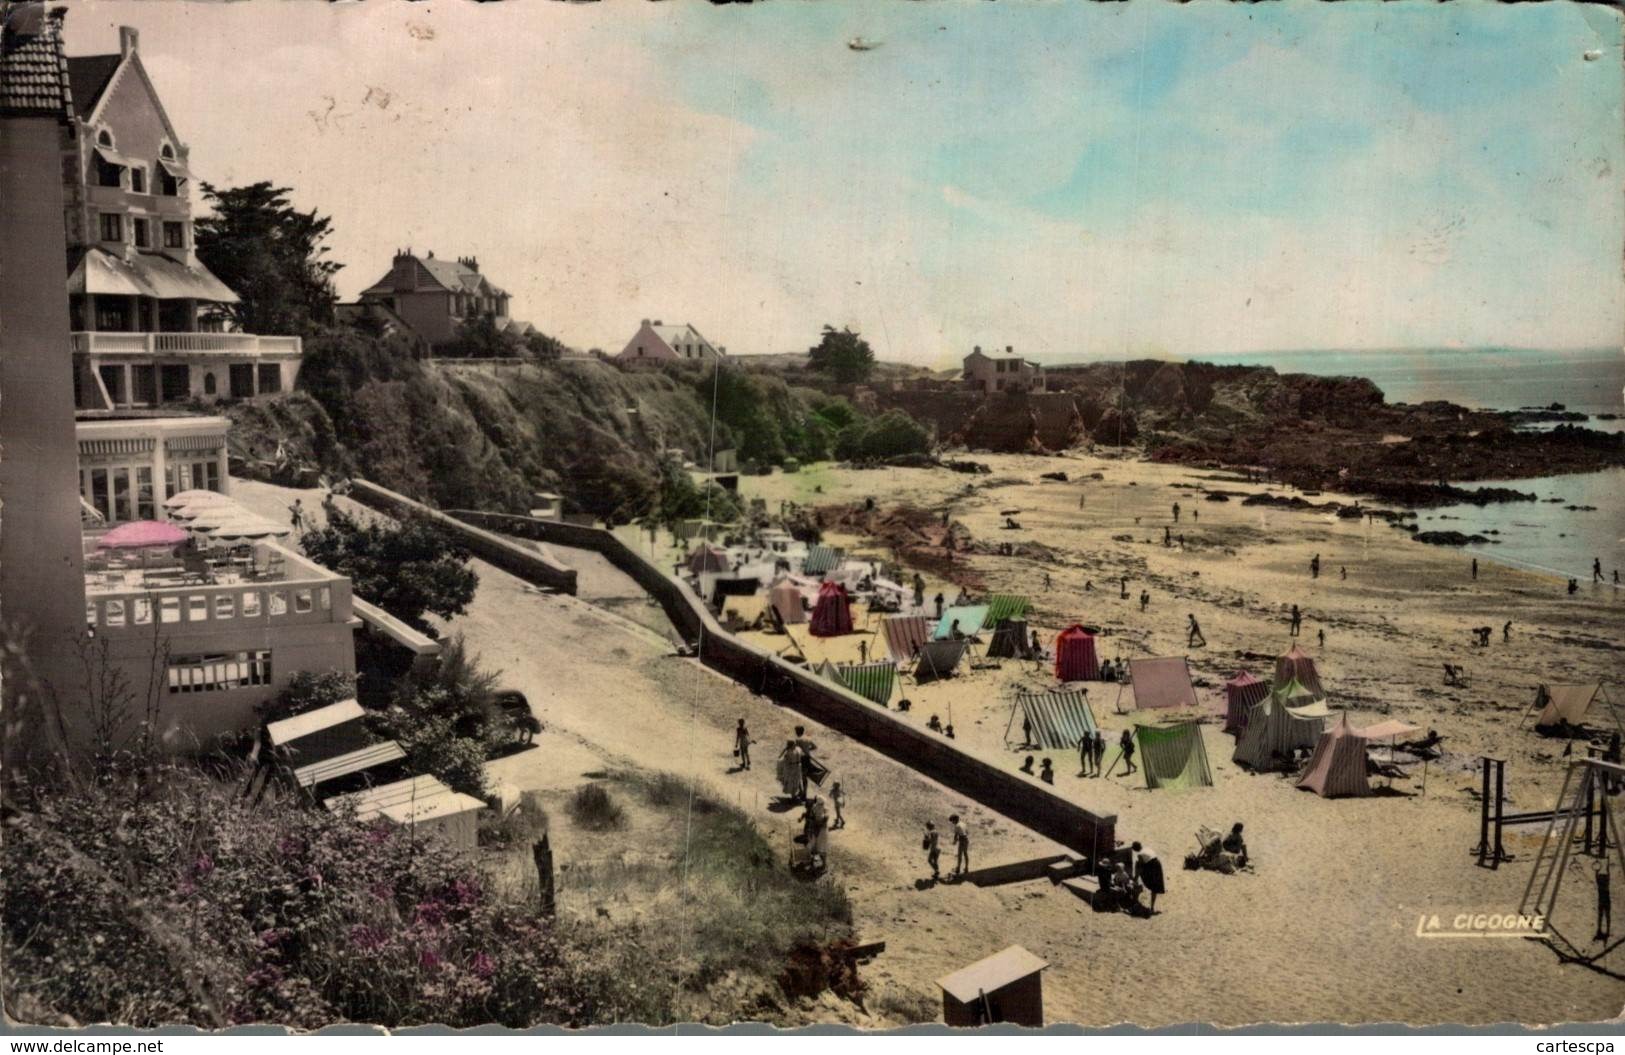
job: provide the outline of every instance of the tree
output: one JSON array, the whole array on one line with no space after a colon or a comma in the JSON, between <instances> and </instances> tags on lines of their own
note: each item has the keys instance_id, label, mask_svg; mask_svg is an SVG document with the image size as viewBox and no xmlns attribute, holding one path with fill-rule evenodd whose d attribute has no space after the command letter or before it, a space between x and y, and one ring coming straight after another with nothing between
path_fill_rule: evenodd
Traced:
<instances>
[{"instance_id":1,"label":"tree","mask_svg":"<svg viewBox=\"0 0 1625 1055\"><path fill-rule=\"evenodd\" d=\"M838 331L827 325L823 328L821 342L809 350L811 368L828 375L839 383L853 383L865 381L870 375L875 363L875 356L869 344L848 327Z\"/></svg>"},{"instance_id":2,"label":"tree","mask_svg":"<svg viewBox=\"0 0 1625 1055\"><path fill-rule=\"evenodd\" d=\"M447 619L464 612L475 594L479 578L468 565L469 554L454 538L426 519L410 519L398 525L363 524L336 508L329 513L327 528L306 532L301 539L306 554L324 566L351 579L356 594L424 632L434 634L424 617L427 612Z\"/></svg>"},{"instance_id":3,"label":"tree","mask_svg":"<svg viewBox=\"0 0 1625 1055\"><path fill-rule=\"evenodd\" d=\"M318 325L331 323L336 295L331 278L343 265L323 258L329 250L323 243L331 232L331 218L294 209L287 196L291 190L263 181L245 187L221 189L204 182L202 195L214 212L195 223L196 251L201 262L241 298L236 305L222 305L219 310L248 333L305 335Z\"/></svg>"}]
</instances>

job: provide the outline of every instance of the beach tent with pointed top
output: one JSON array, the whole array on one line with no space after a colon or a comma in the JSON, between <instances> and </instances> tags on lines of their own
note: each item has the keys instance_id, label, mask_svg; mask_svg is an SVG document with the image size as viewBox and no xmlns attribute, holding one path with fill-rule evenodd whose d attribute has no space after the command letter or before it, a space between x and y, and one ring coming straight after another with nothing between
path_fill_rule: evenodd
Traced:
<instances>
[{"instance_id":1,"label":"beach tent with pointed top","mask_svg":"<svg viewBox=\"0 0 1625 1055\"><path fill-rule=\"evenodd\" d=\"M994 627L985 655L994 658L1030 658L1032 654L1029 630L1025 620L1003 619Z\"/></svg>"},{"instance_id":2,"label":"beach tent with pointed top","mask_svg":"<svg viewBox=\"0 0 1625 1055\"><path fill-rule=\"evenodd\" d=\"M811 615L809 631L815 637L830 637L851 633L853 629L849 597L845 588L837 583L827 582L820 587L817 602Z\"/></svg>"},{"instance_id":3,"label":"beach tent with pointed top","mask_svg":"<svg viewBox=\"0 0 1625 1055\"><path fill-rule=\"evenodd\" d=\"M853 692L883 707L888 705L896 682L897 664L891 661L882 661L872 663L841 666L838 671L839 681Z\"/></svg>"},{"instance_id":4,"label":"beach tent with pointed top","mask_svg":"<svg viewBox=\"0 0 1625 1055\"><path fill-rule=\"evenodd\" d=\"M1098 679L1100 671L1094 636L1077 623L1064 629L1057 637L1055 648L1055 674L1058 680L1065 682Z\"/></svg>"},{"instance_id":5,"label":"beach tent with pointed top","mask_svg":"<svg viewBox=\"0 0 1625 1055\"><path fill-rule=\"evenodd\" d=\"M691 554L686 563L687 570L693 574L716 573L725 573L732 570L726 551L710 542L702 542Z\"/></svg>"},{"instance_id":6,"label":"beach tent with pointed top","mask_svg":"<svg viewBox=\"0 0 1625 1055\"><path fill-rule=\"evenodd\" d=\"M1224 683L1226 698L1226 713L1223 731L1227 733L1239 734L1245 727L1252 707L1269 694L1270 685L1246 671L1241 671Z\"/></svg>"},{"instance_id":7,"label":"beach tent with pointed top","mask_svg":"<svg viewBox=\"0 0 1625 1055\"><path fill-rule=\"evenodd\" d=\"M986 618L988 605L965 605L946 608L933 634L935 640L944 640L951 637L953 626L957 622L960 634L968 638L979 633Z\"/></svg>"},{"instance_id":8,"label":"beach tent with pointed top","mask_svg":"<svg viewBox=\"0 0 1625 1055\"><path fill-rule=\"evenodd\" d=\"M1323 698L1325 693L1319 678L1313 659L1295 644L1277 659L1273 685L1278 688L1290 681L1297 681L1317 698Z\"/></svg>"},{"instance_id":9,"label":"beach tent with pointed top","mask_svg":"<svg viewBox=\"0 0 1625 1055\"><path fill-rule=\"evenodd\" d=\"M1295 752L1299 749L1312 749L1318 744L1328 712L1323 703L1313 703L1301 709L1287 706L1290 699L1307 699L1301 694L1295 697L1275 691L1252 707L1246 726L1238 739L1233 761L1256 772L1293 771L1297 768Z\"/></svg>"},{"instance_id":10,"label":"beach tent with pointed top","mask_svg":"<svg viewBox=\"0 0 1625 1055\"><path fill-rule=\"evenodd\" d=\"M812 667L812 673L824 679L837 684L842 684L838 666L831 660L826 658Z\"/></svg>"},{"instance_id":11,"label":"beach tent with pointed top","mask_svg":"<svg viewBox=\"0 0 1625 1055\"><path fill-rule=\"evenodd\" d=\"M993 629L1002 621L1007 619L1023 621L1031 605L1027 597L1018 595L994 594L988 598L987 610L982 629Z\"/></svg>"},{"instance_id":12,"label":"beach tent with pointed top","mask_svg":"<svg viewBox=\"0 0 1625 1055\"><path fill-rule=\"evenodd\" d=\"M893 659L899 662L912 662L923 644L930 640L931 624L927 617L918 615L887 615L882 622L888 650Z\"/></svg>"},{"instance_id":13,"label":"beach tent with pointed top","mask_svg":"<svg viewBox=\"0 0 1625 1055\"><path fill-rule=\"evenodd\" d=\"M920 649L918 662L914 674L916 681L921 683L940 678L948 677L954 673L965 653L967 642L960 640L926 641Z\"/></svg>"},{"instance_id":14,"label":"beach tent with pointed top","mask_svg":"<svg viewBox=\"0 0 1625 1055\"><path fill-rule=\"evenodd\" d=\"M821 545L811 545L802 565L802 575L817 577L822 576L839 566L843 555L839 549Z\"/></svg>"},{"instance_id":15,"label":"beach tent with pointed top","mask_svg":"<svg viewBox=\"0 0 1625 1055\"><path fill-rule=\"evenodd\" d=\"M1593 703L1601 699L1614 725L1619 726L1620 721L1612 701L1602 683L1597 682L1563 684L1555 683L1542 684L1537 691L1536 705L1544 703L1535 723L1537 729L1555 726L1565 722L1571 725L1581 725Z\"/></svg>"},{"instance_id":16,"label":"beach tent with pointed top","mask_svg":"<svg viewBox=\"0 0 1625 1055\"><path fill-rule=\"evenodd\" d=\"M1135 733L1140 748L1141 766L1148 788L1187 788L1213 786L1212 774L1198 722L1192 721L1164 727L1139 725Z\"/></svg>"},{"instance_id":17,"label":"beach tent with pointed top","mask_svg":"<svg viewBox=\"0 0 1625 1055\"><path fill-rule=\"evenodd\" d=\"M784 624L802 624L808 622L804 595L800 587L785 579L780 579L770 588L768 596L769 602Z\"/></svg>"},{"instance_id":18,"label":"beach tent with pointed top","mask_svg":"<svg viewBox=\"0 0 1625 1055\"><path fill-rule=\"evenodd\" d=\"M1037 694L1022 693L1017 696L1010 720L1007 724L1006 741L1014 725L1016 713L1020 713L1025 723L1031 726L1031 743L1037 747L1053 750L1075 749L1084 734L1093 735L1098 727L1084 690L1060 691Z\"/></svg>"},{"instance_id":19,"label":"beach tent with pointed top","mask_svg":"<svg viewBox=\"0 0 1625 1055\"><path fill-rule=\"evenodd\" d=\"M1367 776L1366 748L1368 739L1363 733L1350 727L1346 715L1341 715L1320 736L1304 774L1297 783L1298 788L1313 791L1323 797L1365 796L1371 794Z\"/></svg>"},{"instance_id":20,"label":"beach tent with pointed top","mask_svg":"<svg viewBox=\"0 0 1625 1055\"><path fill-rule=\"evenodd\" d=\"M1185 657L1146 657L1129 659L1131 686L1134 694L1135 706L1139 709L1160 709L1186 707L1195 708L1198 704Z\"/></svg>"}]
</instances>

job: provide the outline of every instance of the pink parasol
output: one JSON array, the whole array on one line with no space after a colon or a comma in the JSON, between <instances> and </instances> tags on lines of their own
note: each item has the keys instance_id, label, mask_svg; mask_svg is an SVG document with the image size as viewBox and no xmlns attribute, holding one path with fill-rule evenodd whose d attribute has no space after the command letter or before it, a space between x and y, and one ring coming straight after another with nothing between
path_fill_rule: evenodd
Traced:
<instances>
[{"instance_id":1,"label":"pink parasol","mask_svg":"<svg viewBox=\"0 0 1625 1055\"><path fill-rule=\"evenodd\" d=\"M115 550L173 547L187 541L188 536L182 529L171 523L147 520L127 523L119 526L104 534L97 543L97 548Z\"/></svg>"}]
</instances>

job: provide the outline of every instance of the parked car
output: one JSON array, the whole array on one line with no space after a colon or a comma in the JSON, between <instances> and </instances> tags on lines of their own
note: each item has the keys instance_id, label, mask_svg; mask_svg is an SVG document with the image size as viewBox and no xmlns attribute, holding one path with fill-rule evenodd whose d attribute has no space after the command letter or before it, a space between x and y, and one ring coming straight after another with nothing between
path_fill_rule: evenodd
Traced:
<instances>
[{"instance_id":1,"label":"parked car","mask_svg":"<svg viewBox=\"0 0 1625 1055\"><path fill-rule=\"evenodd\" d=\"M522 692L511 688L496 691L494 698L497 708L512 734L514 743L522 746L531 744L535 737L543 731L543 725L533 712L527 698Z\"/></svg>"}]
</instances>

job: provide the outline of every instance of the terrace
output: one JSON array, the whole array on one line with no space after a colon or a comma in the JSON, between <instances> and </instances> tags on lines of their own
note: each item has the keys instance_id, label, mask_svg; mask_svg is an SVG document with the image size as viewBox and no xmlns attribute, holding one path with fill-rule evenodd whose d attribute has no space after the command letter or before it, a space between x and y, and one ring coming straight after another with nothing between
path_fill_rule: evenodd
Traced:
<instances>
[{"instance_id":1,"label":"terrace","mask_svg":"<svg viewBox=\"0 0 1625 1055\"><path fill-rule=\"evenodd\" d=\"M350 581L273 542L262 541L234 547L175 555L168 552L123 555L95 552L92 534L86 537L91 549L86 558L86 623L98 633L149 633L154 623L210 631L263 626L349 621L351 613Z\"/></svg>"}]
</instances>

